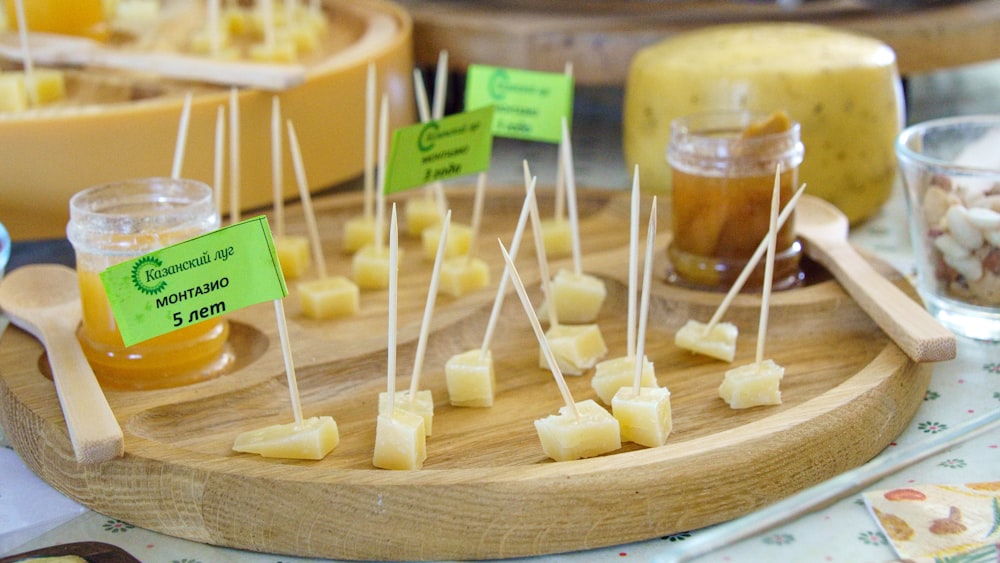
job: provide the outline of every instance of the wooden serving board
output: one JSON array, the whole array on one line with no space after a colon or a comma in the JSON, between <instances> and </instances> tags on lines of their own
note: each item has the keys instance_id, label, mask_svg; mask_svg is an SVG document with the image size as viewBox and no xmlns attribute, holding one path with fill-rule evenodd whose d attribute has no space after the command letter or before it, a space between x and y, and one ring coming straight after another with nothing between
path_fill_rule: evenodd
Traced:
<instances>
[{"instance_id":1,"label":"wooden serving board","mask_svg":"<svg viewBox=\"0 0 1000 563\"><path fill-rule=\"evenodd\" d=\"M363 291L361 312L354 318L320 322L301 318L292 281L286 308L305 416L333 415L340 429L341 445L322 461L272 460L230 451L238 432L292 420L273 309L269 302L230 314L237 369L215 380L172 390L109 393L109 400L126 433L126 456L97 466L77 467L40 344L12 326L0 341L0 424L31 470L70 497L106 515L168 534L217 545L304 556L353 559L476 559L534 555L607 546L686 531L737 517L868 461L900 433L921 404L932 370L909 360L833 281L811 273L813 284L773 295L766 355L785 367L781 406L731 411L716 393L728 364L677 349L672 335L689 318L708 320L722 295L681 289L663 282L665 253L658 250L647 346L661 384L671 389L674 429L667 445L652 450L627 444L621 450L598 458L556 463L544 457L532 421L556 412L562 401L550 374L539 367L538 346L516 295L508 295L493 346L499 391L492 409L454 408L448 402L442 367L450 355L479 346L502 269L496 238L509 242L524 190L498 188L489 190L479 254L492 265L492 286L461 298L439 297L421 379L435 398L435 418L424 469L405 473L372 467L377 394L385 388L387 305L385 292ZM584 191L579 199L586 270L605 279L609 295L598 321L612 357L625 354L628 196L620 191ZM431 268L414 239L405 239L401 268L398 388L407 387ZM315 204L332 273L349 273L349 260L338 251L343 222L360 211L360 198L352 193L318 199ZM727 316L741 331L735 365L754 361L759 296L739 295ZM541 296L532 240L526 236L518 264L536 306ZM460 186L447 192L455 221L469 221L472 189ZM588 374L568 381L576 400L595 398ZM551 192L542 193L542 214L550 212ZM301 217L293 216L288 229L304 231ZM668 224L669 209L660 206L661 225ZM894 281L912 295L904 279Z\"/></svg>"}]
</instances>

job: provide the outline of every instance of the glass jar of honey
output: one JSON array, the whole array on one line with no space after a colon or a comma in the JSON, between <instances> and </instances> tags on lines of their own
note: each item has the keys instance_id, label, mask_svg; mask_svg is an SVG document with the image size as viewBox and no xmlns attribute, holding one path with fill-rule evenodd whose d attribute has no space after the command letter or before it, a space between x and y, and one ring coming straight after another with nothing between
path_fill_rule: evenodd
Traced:
<instances>
[{"instance_id":1,"label":"glass jar of honey","mask_svg":"<svg viewBox=\"0 0 1000 563\"><path fill-rule=\"evenodd\" d=\"M781 111L767 116L743 112L693 115L676 119L672 123L666 158L672 170L672 240L668 248L671 282L700 289L727 290L740 274L769 229L770 210L776 170L780 165L780 195L782 209L798 188L798 169L804 154L799 125ZM778 233L773 282L775 290L798 285L802 277L799 265L801 246L796 239L792 216ZM750 290L762 287L765 267L762 259L743 287Z\"/></svg>"},{"instance_id":2,"label":"glass jar of honey","mask_svg":"<svg viewBox=\"0 0 1000 563\"><path fill-rule=\"evenodd\" d=\"M174 387L207 379L223 373L234 360L227 344L230 325L224 318L212 318L127 347L124 345L99 275L106 268L164 247L217 229L220 221L210 186L189 179L147 178L93 187L75 194L70 201L70 219L66 233L74 248L82 301L83 319L77 335L86 356L102 385L109 389L129 390Z\"/></svg>"}]
</instances>

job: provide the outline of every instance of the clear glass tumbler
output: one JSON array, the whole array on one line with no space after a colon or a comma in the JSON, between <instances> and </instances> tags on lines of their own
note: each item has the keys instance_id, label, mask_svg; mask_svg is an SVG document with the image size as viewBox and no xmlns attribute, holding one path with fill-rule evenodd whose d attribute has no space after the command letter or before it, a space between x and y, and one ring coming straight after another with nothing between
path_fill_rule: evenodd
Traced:
<instances>
[{"instance_id":1,"label":"clear glass tumbler","mask_svg":"<svg viewBox=\"0 0 1000 563\"><path fill-rule=\"evenodd\" d=\"M126 347L123 342L99 275L106 268L218 228L220 219L213 201L213 192L207 184L187 179L145 178L92 187L76 194L70 199L70 219L66 233L74 248L82 301L83 321L78 331L78 339L102 386L107 388L128 390L173 387L207 379L223 373L233 359L227 343L229 330L228 322L223 318L214 318Z\"/></svg>"}]
</instances>

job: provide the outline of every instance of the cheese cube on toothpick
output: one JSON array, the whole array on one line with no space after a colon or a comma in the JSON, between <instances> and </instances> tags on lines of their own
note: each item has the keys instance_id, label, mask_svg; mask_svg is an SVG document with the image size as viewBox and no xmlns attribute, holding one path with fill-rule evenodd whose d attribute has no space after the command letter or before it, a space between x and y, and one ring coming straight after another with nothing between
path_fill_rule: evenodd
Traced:
<instances>
[{"instance_id":1,"label":"cheese cube on toothpick","mask_svg":"<svg viewBox=\"0 0 1000 563\"><path fill-rule=\"evenodd\" d=\"M281 121L280 100L277 96L272 96L271 128L272 188L273 213L275 224L275 232L274 243L277 256L284 276L288 279L295 279L300 277L311 267L310 248L310 242L306 237L287 234L285 230L283 178L284 179L282 151L283 146Z\"/></svg>"},{"instance_id":2,"label":"cheese cube on toothpick","mask_svg":"<svg viewBox=\"0 0 1000 563\"><path fill-rule=\"evenodd\" d=\"M374 243L376 224L374 209L375 201L375 179L374 175L376 135L375 123L376 105L376 71L374 63L370 62L367 66L365 100L365 126L364 149L363 184L363 213L359 216L350 218L345 222L343 236L343 251L353 253L363 247Z\"/></svg>"},{"instance_id":3,"label":"cheese cube on toothpick","mask_svg":"<svg viewBox=\"0 0 1000 563\"><path fill-rule=\"evenodd\" d=\"M485 196L486 173L482 172L478 175L473 204L473 214L465 254L447 258L442 266L440 292L457 297L489 285L490 271L487 263L475 255Z\"/></svg>"},{"instance_id":4,"label":"cheese cube on toothpick","mask_svg":"<svg viewBox=\"0 0 1000 563\"><path fill-rule=\"evenodd\" d=\"M392 409L396 412L402 411L418 416L422 419L425 436L431 436L433 428L434 404L431 391L424 389L412 394L407 390L394 393ZM390 412L389 398L387 392L380 392L378 412L384 415Z\"/></svg>"},{"instance_id":5,"label":"cheese cube on toothpick","mask_svg":"<svg viewBox=\"0 0 1000 563\"><path fill-rule=\"evenodd\" d=\"M776 170L772 199L764 281L762 292L760 316L757 339L756 362L728 370L725 374L723 383L719 386L719 395L733 410L763 405L775 405L781 403L780 382L784 373L784 369L771 360L764 360L764 346L768 321L769 301L771 291L776 247L777 221L780 202L780 164Z\"/></svg>"},{"instance_id":6,"label":"cheese cube on toothpick","mask_svg":"<svg viewBox=\"0 0 1000 563\"><path fill-rule=\"evenodd\" d=\"M557 164L554 201L554 208L553 217L542 219L541 228L544 245L547 255L551 257L559 257L570 255L573 251L573 236L570 224L567 220L565 210L566 196L564 140L561 140L558 146L557 155ZM567 61L564 71L566 75L572 77L573 73L572 63Z\"/></svg>"},{"instance_id":7,"label":"cheese cube on toothpick","mask_svg":"<svg viewBox=\"0 0 1000 563\"><path fill-rule=\"evenodd\" d=\"M492 309L485 330L481 347L454 355L446 362L445 373L450 402L454 406L492 406L496 387L493 360L490 348L506 293L509 280L509 266L505 266L504 273L499 282ZM531 181L526 186L526 193L511 242L511 256L517 256L534 196L535 182Z\"/></svg>"},{"instance_id":8,"label":"cheese cube on toothpick","mask_svg":"<svg viewBox=\"0 0 1000 563\"><path fill-rule=\"evenodd\" d=\"M591 381L591 386L604 404L611 405L613 396L623 387L631 386L634 377L635 365L635 355L631 354L602 361L595 365L595 372ZM643 358L641 373L641 387L659 387L653 363L647 358Z\"/></svg>"},{"instance_id":9,"label":"cheese cube on toothpick","mask_svg":"<svg viewBox=\"0 0 1000 563\"><path fill-rule=\"evenodd\" d=\"M470 226L458 224L453 224L450 228L444 259L467 256L470 249L469 245L472 239L472 231ZM421 234L424 260L433 261L435 257L437 244L443 227L438 224L423 230Z\"/></svg>"},{"instance_id":10,"label":"cheese cube on toothpick","mask_svg":"<svg viewBox=\"0 0 1000 563\"><path fill-rule=\"evenodd\" d=\"M441 182L434 182L427 185L420 197L411 197L406 201L404 211L408 234L412 237L421 237L425 229L440 224L447 207ZM443 118L447 86L448 66L448 52L443 50L439 54L435 75L433 107L428 104L426 92L419 69L414 69L414 88L417 100L417 107L420 121L425 123Z\"/></svg>"},{"instance_id":11,"label":"cheese cube on toothpick","mask_svg":"<svg viewBox=\"0 0 1000 563\"><path fill-rule=\"evenodd\" d=\"M385 249L383 233L385 200L384 196L385 176L385 166L387 153L388 135L388 97L384 94L381 99L379 115L377 184L375 191L375 218L372 243L361 247L354 255L352 259L352 276L355 283L362 289L384 289L388 286L390 265L388 254Z\"/></svg>"},{"instance_id":12,"label":"cheese cube on toothpick","mask_svg":"<svg viewBox=\"0 0 1000 563\"><path fill-rule=\"evenodd\" d=\"M548 364L565 403L556 414L535 421L535 427L545 454L557 462L597 456L621 448L620 426L617 420L601 406L589 399L578 403L574 401L534 310L526 291L509 254L501 242L500 247L511 278L536 337L548 360Z\"/></svg>"}]
</instances>

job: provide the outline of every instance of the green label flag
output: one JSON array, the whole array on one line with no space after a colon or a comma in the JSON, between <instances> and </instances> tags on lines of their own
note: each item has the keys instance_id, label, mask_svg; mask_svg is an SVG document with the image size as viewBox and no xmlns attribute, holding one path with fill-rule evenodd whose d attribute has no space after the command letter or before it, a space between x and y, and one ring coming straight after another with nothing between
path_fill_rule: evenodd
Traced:
<instances>
[{"instance_id":1,"label":"green label flag","mask_svg":"<svg viewBox=\"0 0 1000 563\"><path fill-rule=\"evenodd\" d=\"M470 65L467 70L465 108L470 109L491 105L495 107L492 131L496 136L552 143L559 143L561 138L561 121L563 117L571 122L573 105L573 78L568 74L533 71L476 65Z\"/></svg>"},{"instance_id":2,"label":"green label flag","mask_svg":"<svg viewBox=\"0 0 1000 563\"><path fill-rule=\"evenodd\" d=\"M398 129L393 132L390 152L387 164L385 191L387 195L430 183L484 171L489 168L493 137L490 126L493 115L493 108L488 106L478 110L450 115L438 120L421 123Z\"/></svg>"},{"instance_id":3,"label":"green label flag","mask_svg":"<svg viewBox=\"0 0 1000 563\"><path fill-rule=\"evenodd\" d=\"M194 323L261 302L283 298L288 292L279 264L269 226L263 215L155 251L108 268L100 276L125 345L129 346Z\"/></svg>"}]
</instances>

